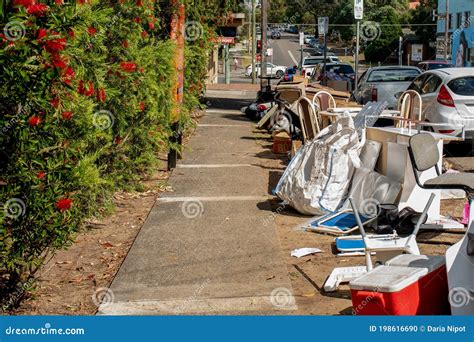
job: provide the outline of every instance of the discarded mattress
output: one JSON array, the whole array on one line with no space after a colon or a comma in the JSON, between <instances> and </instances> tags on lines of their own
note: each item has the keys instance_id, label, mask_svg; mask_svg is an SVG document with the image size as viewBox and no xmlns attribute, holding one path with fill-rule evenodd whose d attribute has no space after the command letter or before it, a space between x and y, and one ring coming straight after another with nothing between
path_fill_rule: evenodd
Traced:
<instances>
[{"instance_id":1,"label":"discarded mattress","mask_svg":"<svg viewBox=\"0 0 474 342\"><path fill-rule=\"evenodd\" d=\"M275 190L277 196L302 214L315 215L321 215L337 210L345 198L350 185L351 179L355 168L360 166L359 156L362 145L354 128L352 118L348 115L343 115L336 122L327 127L318 134L315 139L306 143L296 154L286 169Z\"/></svg>"}]
</instances>

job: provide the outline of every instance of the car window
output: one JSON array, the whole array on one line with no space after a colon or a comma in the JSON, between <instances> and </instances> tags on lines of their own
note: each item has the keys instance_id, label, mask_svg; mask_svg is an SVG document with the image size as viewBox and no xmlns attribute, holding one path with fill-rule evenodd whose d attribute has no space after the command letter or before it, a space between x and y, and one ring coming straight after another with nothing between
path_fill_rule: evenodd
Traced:
<instances>
[{"instance_id":1,"label":"car window","mask_svg":"<svg viewBox=\"0 0 474 342\"><path fill-rule=\"evenodd\" d=\"M303 65L307 66L308 65L316 65L320 63L321 63L322 60L320 59L306 59L303 64Z\"/></svg>"},{"instance_id":2,"label":"car window","mask_svg":"<svg viewBox=\"0 0 474 342\"><path fill-rule=\"evenodd\" d=\"M455 94L463 96L474 96L474 77L472 76L466 76L468 77L463 77L455 79L451 81L447 84L448 86Z\"/></svg>"},{"instance_id":3,"label":"car window","mask_svg":"<svg viewBox=\"0 0 474 342\"><path fill-rule=\"evenodd\" d=\"M427 64L427 70L434 70L443 68L447 68L454 67L450 64L440 63L429 63L431 64Z\"/></svg>"},{"instance_id":4,"label":"car window","mask_svg":"<svg viewBox=\"0 0 474 342\"><path fill-rule=\"evenodd\" d=\"M416 76L420 74L419 70L413 69L383 69L379 70L374 70L369 74L368 82L403 82L412 81Z\"/></svg>"},{"instance_id":5,"label":"car window","mask_svg":"<svg viewBox=\"0 0 474 342\"><path fill-rule=\"evenodd\" d=\"M359 86L360 85L366 82L367 76L367 71L365 71L361 76L358 82Z\"/></svg>"},{"instance_id":6,"label":"car window","mask_svg":"<svg viewBox=\"0 0 474 342\"><path fill-rule=\"evenodd\" d=\"M349 74L354 73L354 72L353 68L349 65L346 65L342 64L340 65L335 65L327 66L326 70L329 72L333 72L339 74Z\"/></svg>"},{"instance_id":7,"label":"car window","mask_svg":"<svg viewBox=\"0 0 474 342\"><path fill-rule=\"evenodd\" d=\"M422 84L423 84L425 80L430 74L422 74L422 75L418 77L412 82L408 88L408 90L414 90L420 93L421 93Z\"/></svg>"},{"instance_id":8,"label":"car window","mask_svg":"<svg viewBox=\"0 0 474 342\"><path fill-rule=\"evenodd\" d=\"M422 84L421 89L421 94L427 94L434 93L438 88L441 84L442 82L441 78L436 75L429 75L426 79L426 81Z\"/></svg>"}]
</instances>

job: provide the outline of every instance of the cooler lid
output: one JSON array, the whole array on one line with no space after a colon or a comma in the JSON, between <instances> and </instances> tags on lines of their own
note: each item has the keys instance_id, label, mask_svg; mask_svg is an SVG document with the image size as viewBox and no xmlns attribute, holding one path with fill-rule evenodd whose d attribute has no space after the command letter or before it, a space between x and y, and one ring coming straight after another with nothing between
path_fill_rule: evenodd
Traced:
<instances>
[{"instance_id":1,"label":"cooler lid","mask_svg":"<svg viewBox=\"0 0 474 342\"><path fill-rule=\"evenodd\" d=\"M351 281L349 284L351 290L363 290L377 292L397 292L416 282L422 277L428 273L427 268L406 267L398 266L379 266L366 274L359 277Z\"/></svg>"},{"instance_id":2,"label":"cooler lid","mask_svg":"<svg viewBox=\"0 0 474 342\"><path fill-rule=\"evenodd\" d=\"M391 259L384 264L390 266L418 267L419 268L427 268L429 273L445 265L446 261L444 256L431 256L421 255L401 254Z\"/></svg>"}]
</instances>

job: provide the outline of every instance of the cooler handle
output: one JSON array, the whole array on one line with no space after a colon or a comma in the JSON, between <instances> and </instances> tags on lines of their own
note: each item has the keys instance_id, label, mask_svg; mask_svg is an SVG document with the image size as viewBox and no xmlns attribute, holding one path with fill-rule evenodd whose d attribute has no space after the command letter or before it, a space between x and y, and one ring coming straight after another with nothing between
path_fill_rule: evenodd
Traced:
<instances>
[{"instance_id":1,"label":"cooler handle","mask_svg":"<svg viewBox=\"0 0 474 342\"><path fill-rule=\"evenodd\" d=\"M385 301L382 293L369 291L357 291L358 302L360 303L358 308L352 308L356 311L360 310L364 310L362 309L369 304L375 304L379 305L383 308L385 308Z\"/></svg>"}]
</instances>

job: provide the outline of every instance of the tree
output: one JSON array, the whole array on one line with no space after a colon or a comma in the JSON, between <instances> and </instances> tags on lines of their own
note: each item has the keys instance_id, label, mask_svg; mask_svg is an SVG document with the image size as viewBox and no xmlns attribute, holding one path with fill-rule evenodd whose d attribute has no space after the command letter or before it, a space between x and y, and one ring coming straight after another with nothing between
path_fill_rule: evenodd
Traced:
<instances>
[{"instance_id":1,"label":"tree","mask_svg":"<svg viewBox=\"0 0 474 342\"><path fill-rule=\"evenodd\" d=\"M365 57L368 62L384 62L396 51L398 38L403 35L400 25L397 13L393 7L387 5L377 9L373 9L370 13L370 17L369 18L371 27L370 28L369 34L365 34L367 38L373 39L367 47L365 51Z\"/></svg>"},{"instance_id":2,"label":"tree","mask_svg":"<svg viewBox=\"0 0 474 342\"><path fill-rule=\"evenodd\" d=\"M429 25L434 24L432 17L433 10L436 10L437 6L437 0L426 0L419 3L421 4L415 9L410 11L411 13L410 23L412 24L412 29L422 42L432 42L436 40L436 25ZM415 24L425 24L421 26Z\"/></svg>"}]
</instances>

